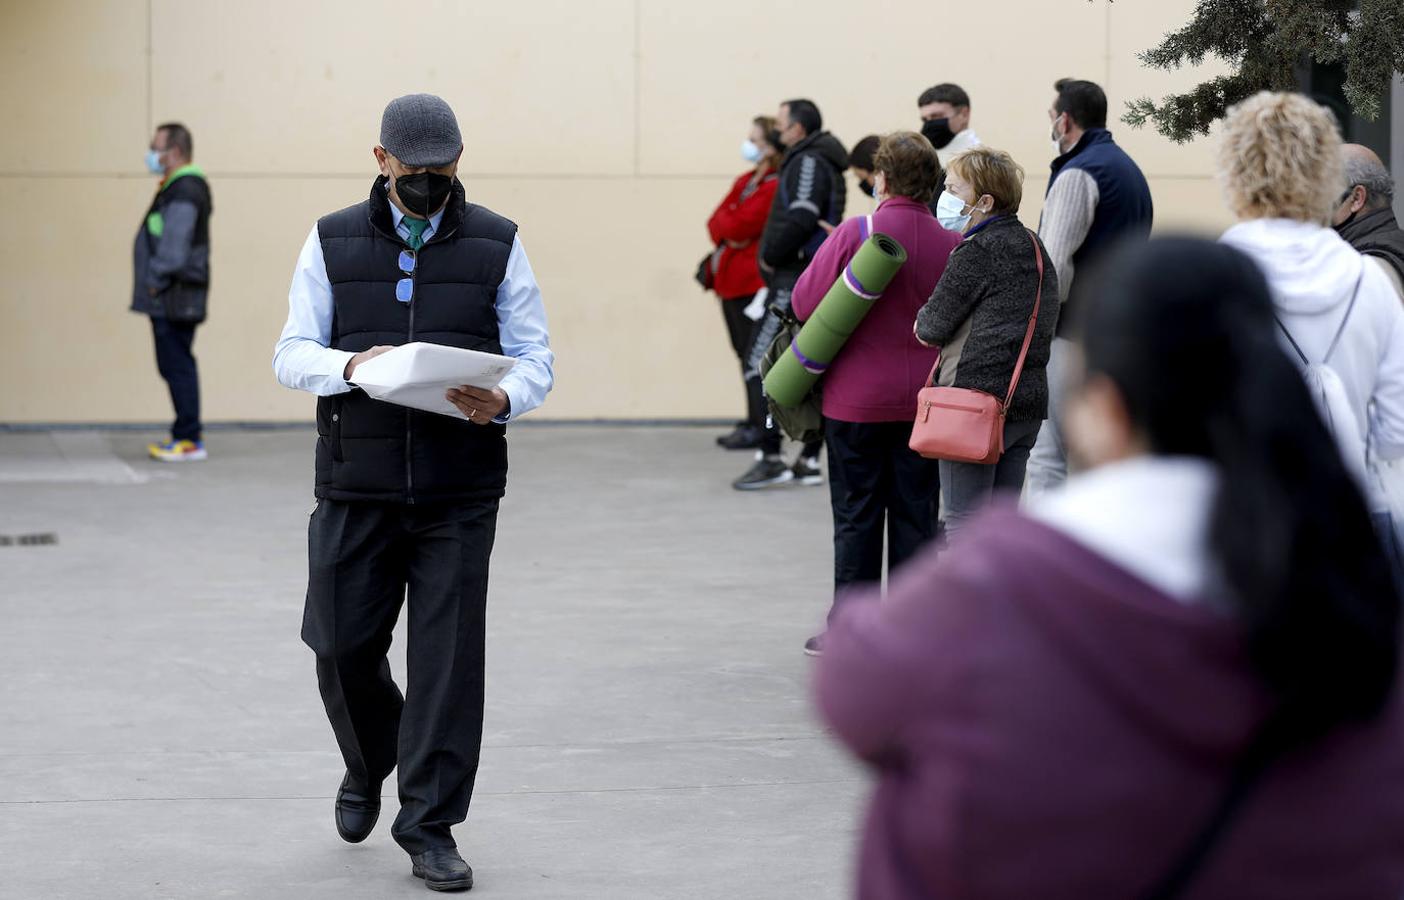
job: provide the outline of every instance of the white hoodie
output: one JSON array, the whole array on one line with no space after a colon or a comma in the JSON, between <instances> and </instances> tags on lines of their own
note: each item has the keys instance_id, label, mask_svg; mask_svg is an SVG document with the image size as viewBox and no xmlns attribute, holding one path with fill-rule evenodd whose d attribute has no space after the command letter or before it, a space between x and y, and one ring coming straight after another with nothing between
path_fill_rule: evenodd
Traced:
<instances>
[{"instance_id":1,"label":"white hoodie","mask_svg":"<svg viewBox=\"0 0 1404 900\"><path fill-rule=\"evenodd\" d=\"M1343 383L1372 453L1385 460L1404 457L1404 310L1386 275L1366 260L1330 228L1294 220L1264 219L1239 223L1225 232L1221 241L1250 255L1267 275L1279 319L1311 363L1320 363L1339 329L1358 282L1360 293L1340 341L1328 363ZM1278 328L1278 337L1295 362L1301 362Z\"/></svg>"}]
</instances>

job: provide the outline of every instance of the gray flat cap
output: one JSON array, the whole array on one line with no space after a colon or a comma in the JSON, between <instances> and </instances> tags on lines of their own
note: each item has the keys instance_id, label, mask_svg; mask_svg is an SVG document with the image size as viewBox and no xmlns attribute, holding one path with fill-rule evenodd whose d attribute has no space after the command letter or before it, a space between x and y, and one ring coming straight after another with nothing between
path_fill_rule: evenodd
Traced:
<instances>
[{"instance_id":1,"label":"gray flat cap","mask_svg":"<svg viewBox=\"0 0 1404 900\"><path fill-rule=\"evenodd\" d=\"M411 94L394 99L386 107L383 114L380 135L380 144L404 165L414 167L431 167L448 165L460 154L463 144L456 117L448 104L438 96L427 94Z\"/></svg>"}]
</instances>

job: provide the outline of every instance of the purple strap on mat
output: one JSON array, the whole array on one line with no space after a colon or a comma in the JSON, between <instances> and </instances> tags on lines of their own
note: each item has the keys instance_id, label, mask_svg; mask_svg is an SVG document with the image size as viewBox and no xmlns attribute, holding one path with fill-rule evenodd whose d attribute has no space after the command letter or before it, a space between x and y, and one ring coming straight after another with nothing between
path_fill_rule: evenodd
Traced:
<instances>
[{"instance_id":1,"label":"purple strap on mat","mask_svg":"<svg viewBox=\"0 0 1404 900\"><path fill-rule=\"evenodd\" d=\"M848 287L855 293L865 299L872 300L879 299L881 295L867 290L856 277L853 271L851 261L844 271L844 277Z\"/></svg>"},{"instance_id":2,"label":"purple strap on mat","mask_svg":"<svg viewBox=\"0 0 1404 900\"><path fill-rule=\"evenodd\" d=\"M804 369L812 374L821 375L827 370L829 364L817 362L806 357L797 347L797 338L791 342L790 350L801 364Z\"/></svg>"}]
</instances>

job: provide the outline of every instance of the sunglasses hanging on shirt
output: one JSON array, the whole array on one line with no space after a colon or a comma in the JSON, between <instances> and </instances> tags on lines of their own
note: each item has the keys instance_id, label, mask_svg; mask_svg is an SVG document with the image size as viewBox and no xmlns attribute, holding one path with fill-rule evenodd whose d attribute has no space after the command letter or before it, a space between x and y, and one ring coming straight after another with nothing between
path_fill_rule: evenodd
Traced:
<instances>
[{"instance_id":1,"label":"sunglasses hanging on shirt","mask_svg":"<svg viewBox=\"0 0 1404 900\"><path fill-rule=\"evenodd\" d=\"M414 288L414 280L412 276L417 262L417 255L413 250L400 250L398 261L400 270L407 276L397 282L395 288L395 296L399 302L409 304L413 298Z\"/></svg>"}]
</instances>

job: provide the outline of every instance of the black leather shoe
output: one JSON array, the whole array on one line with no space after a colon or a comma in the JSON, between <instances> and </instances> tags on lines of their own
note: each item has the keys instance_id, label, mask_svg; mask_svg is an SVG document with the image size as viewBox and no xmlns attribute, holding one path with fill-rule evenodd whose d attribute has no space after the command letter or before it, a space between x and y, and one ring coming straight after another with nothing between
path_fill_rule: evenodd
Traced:
<instances>
[{"instance_id":1,"label":"black leather shoe","mask_svg":"<svg viewBox=\"0 0 1404 900\"><path fill-rule=\"evenodd\" d=\"M423 879L430 890L439 891L460 891L472 889L473 884L473 874L471 868L463 859L455 847L444 847L430 849L422 853L411 855L414 876Z\"/></svg>"},{"instance_id":2,"label":"black leather shoe","mask_svg":"<svg viewBox=\"0 0 1404 900\"><path fill-rule=\"evenodd\" d=\"M349 772L344 778L336 797L335 808L335 818L337 830L342 839L351 843L358 843L368 838L376 823L381 809L380 786L366 787L356 783Z\"/></svg>"}]
</instances>

